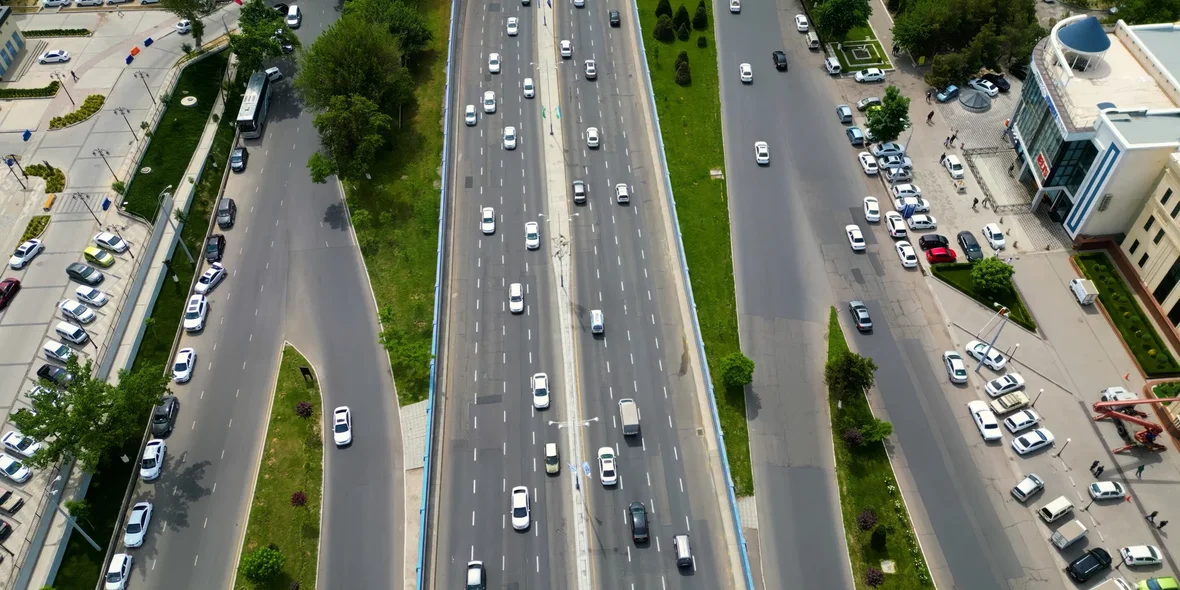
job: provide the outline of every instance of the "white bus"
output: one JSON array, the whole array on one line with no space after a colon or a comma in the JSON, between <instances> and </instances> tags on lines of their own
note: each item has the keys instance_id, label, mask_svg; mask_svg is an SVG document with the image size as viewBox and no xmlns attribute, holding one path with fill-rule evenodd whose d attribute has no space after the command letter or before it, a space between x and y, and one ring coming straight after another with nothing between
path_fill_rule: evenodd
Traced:
<instances>
[{"instance_id":1,"label":"white bus","mask_svg":"<svg viewBox=\"0 0 1180 590\"><path fill-rule=\"evenodd\" d=\"M263 129L265 125L269 101L270 80L264 72L255 72L250 78L242 100L237 119L237 124L243 138L252 139L261 137Z\"/></svg>"}]
</instances>

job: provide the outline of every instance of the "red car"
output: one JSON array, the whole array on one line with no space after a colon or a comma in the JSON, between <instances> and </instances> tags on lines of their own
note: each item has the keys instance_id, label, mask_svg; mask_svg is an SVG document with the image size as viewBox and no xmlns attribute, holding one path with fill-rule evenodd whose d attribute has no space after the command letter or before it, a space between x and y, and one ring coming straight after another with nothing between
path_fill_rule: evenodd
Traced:
<instances>
[{"instance_id":1,"label":"red car","mask_svg":"<svg viewBox=\"0 0 1180 590\"><path fill-rule=\"evenodd\" d=\"M926 254L927 261L932 264L939 263L954 263L957 258L955 251L953 249L942 247L934 248L927 251Z\"/></svg>"},{"instance_id":2,"label":"red car","mask_svg":"<svg viewBox=\"0 0 1180 590\"><path fill-rule=\"evenodd\" d=\"M0 311L6 307L19 291L21 287L19 280L12 278L7 278L0 282Z\"/></svg>"}]
</instances>

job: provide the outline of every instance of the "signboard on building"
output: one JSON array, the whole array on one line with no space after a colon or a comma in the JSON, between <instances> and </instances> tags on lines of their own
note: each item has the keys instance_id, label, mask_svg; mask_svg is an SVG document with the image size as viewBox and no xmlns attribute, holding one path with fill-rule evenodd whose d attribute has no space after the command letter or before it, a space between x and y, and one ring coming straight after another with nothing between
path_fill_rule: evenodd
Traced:
<instances>
[{"instance_id":1,"label":"signboard on building","mask_svg":"<svg viewBox=\"0 0 1180 590\"><path fill-rule=\"evenodd\" d=\"M1047 179L1050 173L1050 167L1045 157L1043 152L1037 154L1035 160L1043 181Z\"/></svg>"},{"instance_id":2,"label":"signboard on building","mask_svg":"<svg viewBox=\"0 0 1180 590\"><path fill-rule=\"evenodd\" d=\"M1056 125L1063 137L1068 136L1069 134L1062 120L1055 104L1044 81L1035 66L1030 65L1029 73L1037 82L1041 94L1046 106L1050 113Z\"/></svg>"}]
</instances>

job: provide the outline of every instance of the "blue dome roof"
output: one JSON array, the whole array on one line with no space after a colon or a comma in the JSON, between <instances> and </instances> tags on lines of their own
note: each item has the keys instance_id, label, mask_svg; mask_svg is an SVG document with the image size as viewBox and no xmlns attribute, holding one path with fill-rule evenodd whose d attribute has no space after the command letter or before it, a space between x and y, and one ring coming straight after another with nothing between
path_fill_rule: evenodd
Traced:
<instances>
[{"instance_id":1,"label":"blue dome roof","mask_svg":"<svg viewBox=\"0 0 1180 590\"><path fill-rule=\"evenodd\" d=\"M1060 29L1057 40L1070 49L1080 53L1098 54L1108 50L1111 44L1109 39L1098 19L1093 15L1086 18L1070 24Z\"/></svg>"}]
</instances>

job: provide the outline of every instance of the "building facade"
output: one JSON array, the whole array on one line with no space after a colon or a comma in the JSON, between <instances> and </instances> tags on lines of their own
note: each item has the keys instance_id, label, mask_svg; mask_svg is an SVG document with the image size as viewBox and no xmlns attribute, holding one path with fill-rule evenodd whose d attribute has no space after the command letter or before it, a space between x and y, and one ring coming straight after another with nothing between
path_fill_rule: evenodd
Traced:
<instances>
[{"instance_id":1,"label":"building facade","mask_svg":"<svg viewBox=\"0 0 1180 590\"><path fill-rule=\"evenodd\" d=\"M11 9L7 6L1 6L0 11L0 80L5 81L10 80L9 70L17 64L17 57L19 53L25 46L25 39L14 21L10 19Z\"/></svg>"},{"instance_id":2,"label":"building facade","mask_svg":"<svg viewBox=\"0 0 1180 590\"><path fill-rule=\"evenodd\" d=\"M1128 260L1135 265L1141 279L1174 327L1180 326L1180 263L1180 153L1173 153L1162 173L1156 178L1143 206L1127 231L1121 247Z\"/></svg>"}]
</instances>

